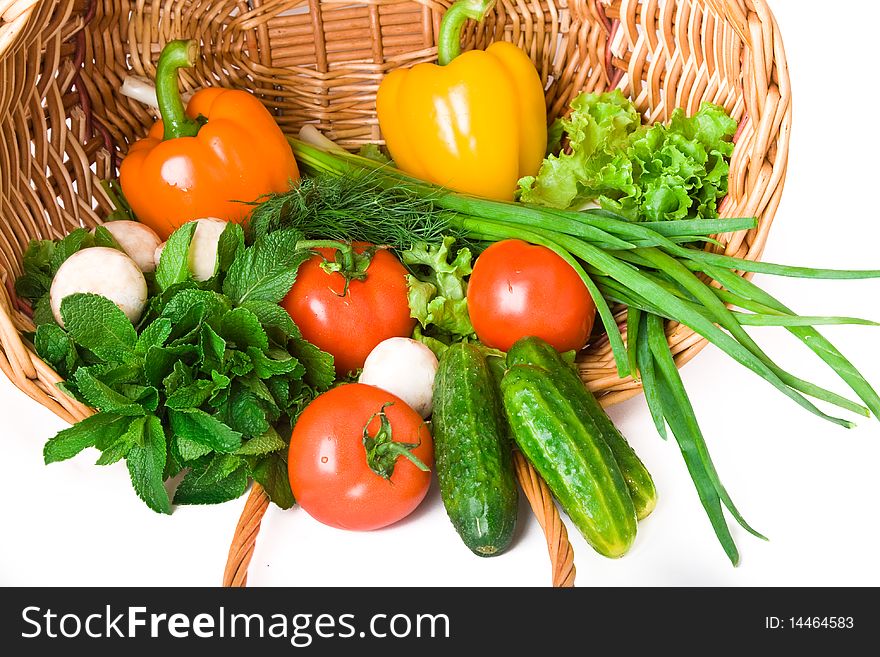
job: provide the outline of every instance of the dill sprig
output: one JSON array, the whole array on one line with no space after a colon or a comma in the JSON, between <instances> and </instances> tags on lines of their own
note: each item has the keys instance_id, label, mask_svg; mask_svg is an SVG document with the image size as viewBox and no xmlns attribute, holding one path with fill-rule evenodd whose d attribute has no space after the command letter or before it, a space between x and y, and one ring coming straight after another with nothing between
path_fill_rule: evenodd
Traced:
<instances>
[{"instance_id":1,"label":"dill sprig","mask_svg":"<svg viewBox=\"0 0 880 657\"><path fill-rule=\"evenodd\" d=\"M250 238L254 239L281 228L296 228L308 239L325 239L345 241L363 241L405 250L418 242L439 245L444 235L456 236L459 231L450 223L451 215L448 210L437 207L430 196L419 195L401 186L383 185L381 176L374 172L353 172L348 175L319 174L301 179L286 192L271 194L256 202L249 221Z\"/></svg>"}]
</instances>

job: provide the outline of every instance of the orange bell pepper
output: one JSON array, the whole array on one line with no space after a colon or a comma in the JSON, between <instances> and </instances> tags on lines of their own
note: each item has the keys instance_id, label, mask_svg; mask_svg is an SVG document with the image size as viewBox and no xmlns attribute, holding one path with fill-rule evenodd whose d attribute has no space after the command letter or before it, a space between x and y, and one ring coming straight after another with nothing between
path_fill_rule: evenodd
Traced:
<instances>
[{"instance_id":1,"label":"orange bell pepper","mask_svg":"<svg viewBox=\"0 0 880 657\"><path fill-rule=\"evenodd\" d=\"M153 229L165 240L182 223L204 217L214 217L239 223L245 220L252 207L245 203L271 192L285 192L300 176L294 157L285 137L269 112L254 96L246 91L207 87L195 93L185 111L178 89L178 68L193 66L198 54L198 44L191 40L170 41L161 52L156 75L157 98L162 119L151 128L147 137L138 141L131 147L120 168L120 183L126 199L139 220Z\"/></svg>"},{"instance_id":2,"label":"orange bell pepper","mask_svg":"<svg viewBox=\"0 0 880 657\"><path fill-rule=\"evenodd\" d=\"M459 0L445 14L441 23L438 41L438 65L427 63L393 71L384 78L377 93L377 116L386 144L397 167L413 176L462 192L499 200L512 200L520 177L536 174L544 158L547 140L546 107L542 84L535 68L526 54L514 45L506 42L494 42L484 51L474 50L459 55L461 30L467 19L482 20L496 0Z\"/></svg>"}]
</instances>

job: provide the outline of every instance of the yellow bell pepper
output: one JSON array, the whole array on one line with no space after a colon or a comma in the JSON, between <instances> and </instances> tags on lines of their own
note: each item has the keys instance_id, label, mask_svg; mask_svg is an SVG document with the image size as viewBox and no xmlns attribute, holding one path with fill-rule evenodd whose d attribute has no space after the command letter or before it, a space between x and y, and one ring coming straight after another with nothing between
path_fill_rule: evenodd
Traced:
<instances>
[{"instance_id":1,"label":"yellow bell pepper","mask_svg":"<svg viewBox=\"0 0 880 657\"><path fill-rule=\"evenodd\" d=\"M512 200L519 177L536 174L544 157L547 142L546 107L541 81L528 55L508 42L494 42L484 51L475 50L459 54L461 29L467 19L482 20L496 0L459 0L446 13L441 23L438 42L438 65L426 63L390 72L380 84L377 96L378 121L389 150L398 168L414 176L457 191L499 200Z\"/></svg>"}]
</instances>

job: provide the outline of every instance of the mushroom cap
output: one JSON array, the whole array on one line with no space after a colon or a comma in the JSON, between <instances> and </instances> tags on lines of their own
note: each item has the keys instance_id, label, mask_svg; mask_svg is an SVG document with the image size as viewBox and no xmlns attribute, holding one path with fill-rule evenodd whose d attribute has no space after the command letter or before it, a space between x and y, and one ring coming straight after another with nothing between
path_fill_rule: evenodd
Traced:
<instances>
[{"instance_id":1,"label":"mushroom cap","mask_svg":"<svg viewBox=\"0 0 880 657\"><path fill-rule=\"evenodd\" d=\"M227 222L217 218L209 217L196 220L197 226L194 233L189 252L189 269L195 280L200 281L206 281L214 275L216 269L219 239L226 227Z\"/></svg>"},{"instance_id":2,"label":"mushroom cap","mask_svg":"<svg viewBox=\"0 0 880 657\"><path fill-rule=\"evenodd\" d=\"M427 418L433 411L433 385L439 363L435 354L423 343L404 337L392 337L381 342L372 350L366 359L359 382L380 388L399 397L423 417Z\"/></svg>"},{"instance_id":3,"label":"mushroom cap","mask_svg":"<svg viewBox=\"0 0 880 657\"><path fill-rule=\"evenodd\" d=\"M102 225L113 237L122 249L138 266L144 272L151 272L155 270L156 262L154 258L155 249L161 244L161 239L151 228L137 221L122 220L108 222Z\"/></svg>"},{"instance_id":4,"label":"mushroom cap","mask_svg":"<svg viewBox=\"0 0 880 657\"><path fill-rule=\"evenodd\" d=\"M54 316L59 325L64 326L60 308L62 299L77 293L90 293L104 296L118 306L133 323L137 322L143 311L147 297L147 284L142 272L135 261L117 249L106 247L94 247L82 250L69 257L59 268L53 279L50 291L50 305Z\"/></svg>"},{"instance_id":5,"label":"mushroom cap","mask_svg":"<svg viewBox=\"0 0 880 657\"><path fill-rule=\"evenodd\" d=\"M190 244L188 269L196 281L206 281L214 275L217 265L217 253L220 237L225 229L228 222L218 218L209 217L194 220L197 225ZM153 253L154 267L158 267L165 243L163 242L156 246Z\"/></svg>"}]
</instances>

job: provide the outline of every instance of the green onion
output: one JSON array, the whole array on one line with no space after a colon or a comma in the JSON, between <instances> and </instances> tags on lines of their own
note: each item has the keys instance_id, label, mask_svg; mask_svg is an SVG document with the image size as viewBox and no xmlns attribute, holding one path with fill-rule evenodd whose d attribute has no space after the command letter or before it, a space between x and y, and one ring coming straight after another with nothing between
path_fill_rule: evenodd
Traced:
<instances>
[{"instance_id":1,"label":"green onion","mask_svg":"<svg viewBox=\"0 0 880 657\"><path fill-rule=\"evenodd\" d=\"M658 433L663 440L667 440L665 414L662 401L659 394L660 390L648 339L648 333L647 324L649 315L642 314L639 321L639 328L633 339L635 346L638 368L642 381L642 385L649 411Z\"/></svg>"},{"instance_id":2,"label":"green onion","mask_svg":"<svg viewBox=\"0 0 880 657\"><path fill-rule=\"evenodd\" d=\"M867 320L845 317L799 316L738 272L750 272L802 278L851 279L880 277L880 270L838 270L798 267L746 260L682 245L690 243L718 244L713 235L756 228L755 218L712 219L635 223L605 210L569 211L465 196L418 180L387 165L346 153L328 152L294 139L290 142L304 173L346 179L366 178L381 192L379 206L370 206L374 215L382 204L401 204L386 214L391 218L366 226L355 217L345 227L351 240L370 233L373 242L396 245L411 241L430 241L437 237L405 221L417 207L423 224L451 232L465 240L486 241L520 239L552 249L575 269L593 296L620 374L641 378L649 411L659 434L665 438L667 423L675 437L717 538L733 563L738 563L738 552L724 517L722 505L752 534L764 538L746 523L721 484L671 353L663 324L664 318L681 323L696 332L810 412L842 427L854 426L847 420L825 414L807 396L856 413L880 415L880 397L854 366L814 327L825 324L877 324ZM798 377L779 367L744 330L744 326L782 326L805 344L845 381L867 408ZM306 221L295 212L286 211L282 197L273 206L272 220L300 227L305 232L336 223L329 208L320 218ZM609 302L626 304L627 344L623 340ZM348 214L356 214L358 203L353 203ZM710 284L709 277L724 287Z\"/></svg>"},{"instance_id":3,"label":"green onion","mask_svg":"<svg viewBox=\"0 0 880 657\"><path fill-rule=\"evenodd\" d=\"M692 406L685 390L673 358L671 354L661 319L655 315L648 315L647 320L647 341L658 372L657 386L665 420L675 436L702 503L719 540L732 563L737 566L739 559L738 552L723 515L720 503L724 505L742 527L755 536L767 540L764 536L755 530L745 521L722 484L710 456Z\"/></svg>"}]
</instances>

